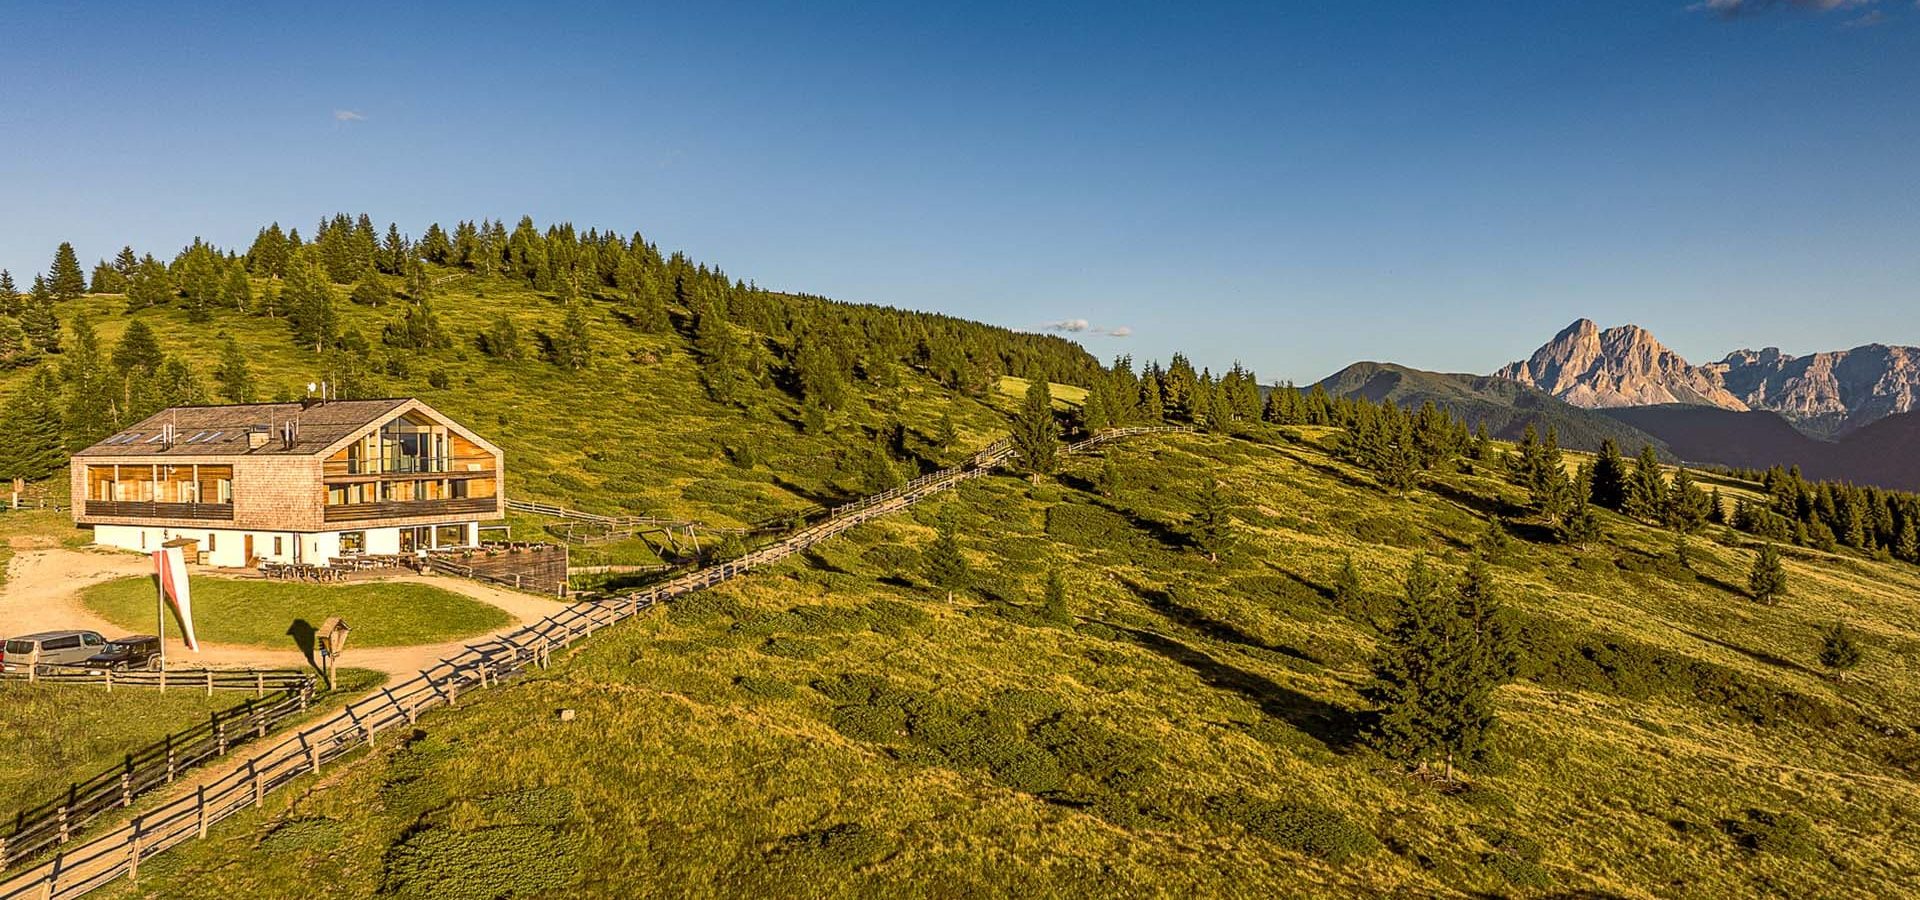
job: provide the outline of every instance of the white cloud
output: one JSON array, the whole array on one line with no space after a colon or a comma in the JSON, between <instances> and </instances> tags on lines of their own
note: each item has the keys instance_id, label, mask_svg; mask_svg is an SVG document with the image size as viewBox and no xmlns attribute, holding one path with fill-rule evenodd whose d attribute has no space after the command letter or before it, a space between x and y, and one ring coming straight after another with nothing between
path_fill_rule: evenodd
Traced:
<instances>
[{"instance_id":1,"label":"white cloud","mask_svg":"<svg viewBox=\"0 0 1920 900\"><path fill-rule=\"evenodd\" d=\"M333 119L339 122L357 122L366 120L365 115L355 110L343 109L335 109L333 112Z\"/></svg>"},{"instance_id":2,"label":"white cloud","mask_svg":"<svg viewBox=\"0 0 1920 900\"><path fill-rule=\"evenodd\" d=\"M1118 338L1124 338L1133 335L1133 329L1129 326L1118 326L1110 327L1095 324L1085 318L1072 318L1052 322L1042 326L1042 330L1057 333L1081 334L1085 333Z\"/></svg>"},{"instance_id":3,"label":"white cloud","mask_svg":"<svg viewBox=\"0 0 1920 900\"><path fill-rule=\"evenodd\" d=\"M1690 10L1711 12L1724 18L1737 18L1783 7L1816 12L1826 12L1872 5L1878 0L1703 0L1690 6Z\"/></svg>"}]
</instances>

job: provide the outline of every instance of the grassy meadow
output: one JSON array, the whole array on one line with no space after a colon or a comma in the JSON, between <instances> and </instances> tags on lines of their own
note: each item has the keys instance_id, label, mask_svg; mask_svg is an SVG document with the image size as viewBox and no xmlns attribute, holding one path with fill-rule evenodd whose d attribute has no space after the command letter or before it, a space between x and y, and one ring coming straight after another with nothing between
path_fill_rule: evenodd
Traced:
<instances>
[{"instance_id":1,"label":"grassy meadow","mask_svg":"<svg viewBox=\"0 0 1920 900\"><path fill-rule=\"evenodd\" d=\"M122 763L127 755L162 740L166 735L204 725L212 714L228 710L254 699L246 692L216 691L212 697L188 687L167 690L123 687L109 693L105 688L7 680L0 687L0 789L0 816L18 812L58 799L71 783L80 782ZM383 675L365 670L344 668L339 671L340 691L322 695L316 710L375 687L385 679Z\"/></svg>"},{"instance_id":2,"label":"grassy meadow","mask_svg":"<svg viewBox=\"0 0 1920 900\"><path fill-rule=\"evenodd\" d=\"M1124 484L1110 499L1089 490L1099 459L1076 459L1056 482L995 478L852 533L797 560L599 636L553 668L426 719L415 734L143 868L141 885L116 885L108 896L412 897L793 895L826 896L1305 895L1896 896L1920 878L1915 739L1918 569L1854 557L1788 552L1791 595L1777 607L1754 604L1741 589L1753 549L1717 527L1692 541L1690 569L1672 559L1672 535L1606 514L1607 540L1584 550L1509 536L1494 568L1503 599L1519 616L1526 653L1521 680L1502 689L1495 752L1452 787L1414 778L1365 747L1366 710L1357 693L1398 580L1416 554L1455 574L1478 547L1492 514L1517 512L1520 492L1489 471L1451 471L1402 500L1322 450L1327 431L1288 428L1247 440L1195 435L1132 441L1111 449ZM1237 502L1241 546L1216 565L1190 547L1182 530L1208 480L1219 478ZM923 582L919 552L940 515L954 515L979 582L951 603ZM1820 628L1841 617L1863 634L1864 663L1838 675L1816 662ZM1048 569L1068 582L1070 618L1050 617L1039 598ZM1339 605L1330 585L1349 554L1363 574L1365 594ZM318 865L362 876L319 884L298 877Z\"/></svg>"},{"instance_id":3,"label":"grassy meadow","mask_svg":"<svg viewBox=\"0 0 1920 900\"><path fill-rule=\"evenodd\" d=\"M320 584L202 576L192 583L197 637L208 642L285 649L306 638L329 616L339 616L352 627L351 647L386 647L439 643L485 633L509 624L511 618L499 608L435 586L412 582ZM155 626L155 586L151 577L127 577L92 585L82 592L82 601L89 610L131 632L152 633ZM169 634L179 634L179 620L169 611Z\"/></svg>"}]
</instances>

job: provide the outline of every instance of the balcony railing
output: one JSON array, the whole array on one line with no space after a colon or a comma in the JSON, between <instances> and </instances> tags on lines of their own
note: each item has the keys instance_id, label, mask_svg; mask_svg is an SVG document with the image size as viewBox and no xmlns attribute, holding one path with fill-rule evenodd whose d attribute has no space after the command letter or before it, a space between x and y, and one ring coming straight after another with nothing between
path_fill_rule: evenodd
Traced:
<instances>
[{"instance_id":1,"label":"balcony railing","mask_svg":"<svg viewBox=\"0 0 1920 900\"><path fill-rule=\"evenodd\" d=\"M486 514L498 511L498 498L488 498L398 501L387 501L325 506L322 519L327 522L341 522L377 519Z\"/></svg>"},{"instance_id":2,"label":"balcony railing","mask_svg":"<svg viewBox=\"0 0 1920 900\"><path fill-rule=\"evenodd\" d=\"M467 457L405 457L383 460L366 459L350 460L329 460L324 465L324 476L330 478L344 477L405 476L424 474L451 474L492 472L496 461L490 456Z\"/></svg>"},{"instance_id":3,"label":"balcony railing","mask_svg":"<svg viewBox=\"0 0 1920 900\"><path fill-rule=\"evenodd\" d=\"M90 499L83 501L81 515L86 517L166 519L208 521L231 521L234 516L232 503L159 502L145 501L110 501Z\"/></svg>"}]
</instances>

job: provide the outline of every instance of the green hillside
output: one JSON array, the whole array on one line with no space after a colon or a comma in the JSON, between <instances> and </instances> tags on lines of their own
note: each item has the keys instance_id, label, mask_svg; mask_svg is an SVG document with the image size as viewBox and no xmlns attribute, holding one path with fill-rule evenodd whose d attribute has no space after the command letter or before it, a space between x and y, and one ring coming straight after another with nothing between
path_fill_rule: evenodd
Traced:
<instances>
[{"instance_id":1,"label":"green hillside","mask_svg":"<svg viewBox=\"0 0 1920 900\"><path fill-rule=\"evenodd\" d=\"M550 670L425 720L415 736L172 855L120 896L411 896L748 894L984 896L1143 893L1254 895L1438 894L1647 896L1820 895L1847 884L1864 896L1896 895L1920 873L1920 856L1902 836L1915 825L1920 743L1913 738L1916 568L1811 552L1789 556L1792 595L1771 607L1743 595L1751 548L1729 531L1694 541L1690 570L1670 560L1671 535L1604 513L1608 540L1585 550L1513 539L1497 554L1493 577L1523 636L1522 678L1497 693L1502 720L1489 755L1454 785L1415 778L1368 748L1362 686L1401 577L1421 553L1452 578L1474 554L1489 511L1518 512L1524 496L1499 477L1450 473L1405 500L1389 496L1319 446L1333 435L1310 427L1247 439L1178 435L1110 449L1122 485L1111 498L1090 489L1105 463L1077 459L1055 484L992 478L780 567L607 634ZM1234 498L1241 545L1217 565L1188 545L1187 526L1213 478ZM924 549L949 515L978 580L951 603L925 581ZM1866 661L1838 676L1816 661L1822 627L1839 617L1861 633ZM296 877L319 866L363 875L318 887ZM1066 616L1043 602L1048 571L1062 574ZM1351 555L1363 588L1344 597L1334 584Z\"/></svg>"},{"instance_id":2,"label":"green hillside","mask_svg":"<svg viewBox=\"0 0 1920 900\"><path fill-rule=\"evenodd\" d=\"M175 295L126 311L150 286L42 303L64 324L63 350L5 375L15 428L48 425L69 445L116 421L180 398L220 397L233 356L244 356L256 397L294 396L323 379L351 394L415 394L505 446L512 495L600 510L746 523L880 490L1008 434L1032 381L1059 383L1054 408L1070 423L1198 422L1207 433L1135 437L1041 477L986 477L762 572L601 633L548 669L462 699L349 765L338 765L160 857L104 896L190 897L865 896L1891 896L1919 880L1920 738L1918 567L1861 549L1785 548L1786 597L1768 605L1748 596L1756 539L1715 523L1689 538L1580 502L1598 534L1543 514L1505 445L1474 445L1454 422L1341 403L1355 429L1264 422L1251 373L1100 366L1073 344L940 317L762 291L644 244L552 231L539 255L518 228L501 251L485 225L454 233L491 250L476 257L421 241L425 264L334 261L346 279L313 287L345 238L329 237L275 267L270 253L175 264L247 274L248 309ZM1375 667L1406 634L1404 586L1417 561L1452 589L1478 561L1513 652L1513 677L1490 694L1497 721L1484 754L1461 753L1457 778L1383 753ZM1421 389L1525 417L1542 408L1450 382ZM1844 621L1858 665L1823 664L1823 633ZM1570 446L1604 435L1566 418L1546 420ZM155 353L120 353L137 321L155 337ZM83 365L82 318L98 333L100 360ZM1720 480L1731 498L1763 498L1758 485ZM292 316L288 294L329 298Z\"/></svg>"},{"instance_id":3,"label":"green hillside","mask_svg":"<svg viewBox=\"0 0 1920 900\"><path fill-rule=\"evenodd\" d=\"M1502 378L1425 371L1392 364L1362 362L1351 365L1316 384L1333 397L1363 398L1376 402L1390 401L1402 406L1417 406L1428 401L1474 425L1484 424L1494 437L1516 441L1530 424L1543 434L1550 428L1557 430L1562 447L1594 451L1608 438L1625 448L1652 445L1665 460L1672 458L1664 441L1601 412L1574 407L1542 391Z\"/></svg>"}]
</instances>

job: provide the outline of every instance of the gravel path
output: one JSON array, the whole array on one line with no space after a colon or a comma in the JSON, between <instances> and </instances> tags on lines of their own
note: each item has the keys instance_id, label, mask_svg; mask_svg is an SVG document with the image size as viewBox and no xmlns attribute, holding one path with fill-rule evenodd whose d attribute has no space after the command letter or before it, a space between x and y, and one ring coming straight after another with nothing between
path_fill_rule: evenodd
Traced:
<instances>
[{"instance_id":1,"label":"gravel path","mask_svg":"<svg viewBox=\"0 0 1920 900\"><path fill-rule=\"evenodd\" d=\"M107 551L43 548L21 550L8 564L6 585L0 589L0 636L64 629L92 629L114 638L124 630L90 612L79 599L82 591L93 584L118 578L150 574L152 565L145 556ZM376 670L392 675L413 675L443 659L458 655L468 643L481 642L564 609L565 603L461 578L397 573L376 581L409 581L430 584L503 609L513 621L487 634L431 645L350 649L339 659L342 666ZM202 642L199 654L188 652L177 635L169 632L168 661L189 666L280 668L307 668L307 658L291 645L285 650Z\"/></svg>"}]
</instances>

